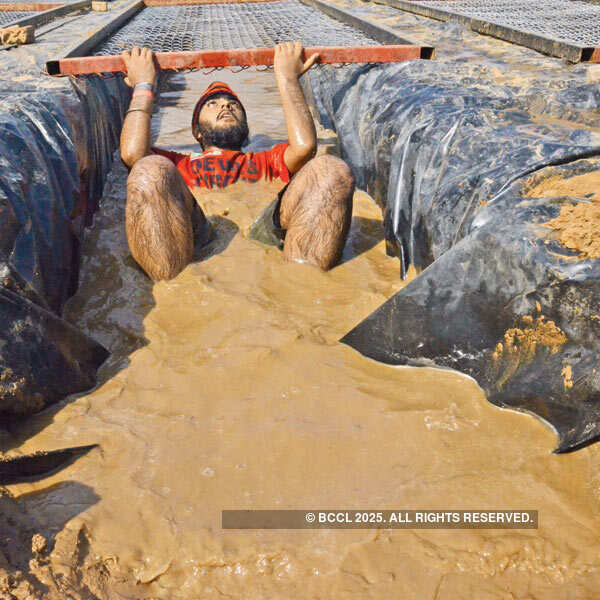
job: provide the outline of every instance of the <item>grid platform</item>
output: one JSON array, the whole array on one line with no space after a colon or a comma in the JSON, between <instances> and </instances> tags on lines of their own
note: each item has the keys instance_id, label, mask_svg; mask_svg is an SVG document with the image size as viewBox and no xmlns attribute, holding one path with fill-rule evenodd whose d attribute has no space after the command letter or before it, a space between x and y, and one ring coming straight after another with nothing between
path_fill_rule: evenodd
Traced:
<instances>
[{"instance_id":1,"label":"grid platform","mask_svg":"<svg viewBox=\"0 0 600 600\"><path fill-rule=\"evenodd\" d=\"M12 11L0 11L0 28L18 19L30 16L37 13L32 12Z\"/></svg>"},{"instance_id":2,"label":"grid platform","mask_svg":"<svg viewBox=\"0 0 600 600\"><path fill-rule=\"evenodd\" d=\"M528 47L550 55L568 59L573 62L586 61L600 62L600 4L576 0L384 0L388 5L421 15L445 21L457 20L466 24L476 31Z\"/></svg>"},{"instance_id":3,"label":"grid platform","mask_svg":"<svg viewBox=\"0 0 600 600\"><path fill-rule=\"evenodd\" d=\"M269 48L280 42L300 40L306 46L364 46L379 45L378 41L356 29L332 18L318 10L294 0L255 3L230 3L187 6L153 6L144 9L94 51L94 55L113 55L133 46L146 46L157 52L175 52L205 50L225 50L241 48Z\"/></svg>"}]
</instances>

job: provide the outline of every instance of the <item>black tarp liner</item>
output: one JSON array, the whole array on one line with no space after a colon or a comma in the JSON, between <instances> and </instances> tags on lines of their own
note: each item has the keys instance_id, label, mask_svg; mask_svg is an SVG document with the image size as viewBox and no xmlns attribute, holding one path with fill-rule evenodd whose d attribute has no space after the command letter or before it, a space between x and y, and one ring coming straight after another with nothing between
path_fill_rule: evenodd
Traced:
<instances>
[{"instance_id":1,"label":"black tarp liner","mask_svg":"<svg viewBox=\"0 0 600 600\"><path fill-rule=\"evenodd\" d=\"M351 167L359 186L368 191L383 208L387 249L400 258L403 275L411 263L422 273L341 340L367 356L391 364L428 364L454 368L474 377L494 404L533 412L555 427L559 435L559 452L575 448L600 437L599 308L599 260L584 260L560 245L550 229L541 225L557 215L563 202L580 202L586 199L534 198L523 197L528 177L543 177L562 169L564 175L600 169L599 163L582 159L600 155L600 136L573 123L591 124L599 118L600 92L598 84L547 85L538 90L496 85L479 76L485 68L466 64L413 61L397 65L349 67L343 70L324 66L309 72L311 96L324 125L338 132L343 157ZM514 352L497 352L497 346L514 327L533 335L550 322L567 337L558 346L538 344ZM573 384L569 387L566 366L571 368Z\"/></svg>"},{"instance_id":2,"label":"black tarp liner","mask_svg":"<svg viewBox=\"0 0 600 600\"><path fill-rule=\"evenodd\" d=\"M123 115L131 95L121 76L102 78L96 76L66 83L61 90L25 92L17 83L5 86L0 104L0 415L26 415L68 395L94 386L97 367L107 358L108 351L60 318L64 303L76 289L79 264L78 247L86 225L90 224L118 141Z\"/></svg>"}]
</instances>

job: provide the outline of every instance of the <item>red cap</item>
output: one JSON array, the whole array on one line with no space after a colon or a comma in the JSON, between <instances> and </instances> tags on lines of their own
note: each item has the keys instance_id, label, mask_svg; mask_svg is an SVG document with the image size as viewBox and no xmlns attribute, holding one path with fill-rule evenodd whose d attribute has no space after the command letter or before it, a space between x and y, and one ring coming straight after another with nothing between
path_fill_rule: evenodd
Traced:
<instances>
[{"instance_id":1,"label":"red cap","mask_svg":"<svg viewBox=\"0 0 600 600\"><path fill-rule=\"evenodd\" d=\"M224 95L230 96L238 102L239 102L245 112L242 104L238 97L226 83L216 81L210 84L202 94L196 104L193 112L192 121L192 131L195 138L197 138L197 129L199 114L205 102L213 96Z\"/></svg>"}]
</instances>

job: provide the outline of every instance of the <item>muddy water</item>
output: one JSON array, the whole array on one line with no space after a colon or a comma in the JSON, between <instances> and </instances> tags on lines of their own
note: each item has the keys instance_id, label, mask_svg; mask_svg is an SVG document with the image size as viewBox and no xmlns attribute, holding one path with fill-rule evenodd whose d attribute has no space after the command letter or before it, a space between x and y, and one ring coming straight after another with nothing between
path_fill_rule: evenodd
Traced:
<instances>
[{"instance_id":1,"label":"muddy water","mask_svg":"<svg viewBox=\"0 0 600 600\"><path fill-rule=\"evenodd\" d=\"M595 446L564 457L549 454L556 440L552 432L534 418L490 406L474 381L456 373L434 369L394 368L368 360L336 341L399 288L398 262L385 256L379 211L365 194L357 192L351 235L342 264L327 274L303 265L283 263L279 250L258 245L245 237L251 221L276 193L278 185L245 184L199 198L218 235L175 280L151 285L128 256L123 225L125 170L117 166L107 184L103 206L88 237L80 291L70 304L70 318L113 351L97 389L35 419L24 433L21 451L97 442L102 446L47 480L10 488L38 514L55 549L50 559L58 570L82 558L66 541L85 534L87 559L102 567L96 581L109 598L208 599L321 599L592 598L600 583L598 451ZM219 528L222 508L538 509L541 527L536 531L224 531ZM271 73L248 72L218 76L232 83L246 101L252 130L276 140L286 135ZM160 146L185 149L190 139L188 121L194 99L211 78L197 75L178 76L163 100L156 126Z\"/></svg>"}]
</instances>

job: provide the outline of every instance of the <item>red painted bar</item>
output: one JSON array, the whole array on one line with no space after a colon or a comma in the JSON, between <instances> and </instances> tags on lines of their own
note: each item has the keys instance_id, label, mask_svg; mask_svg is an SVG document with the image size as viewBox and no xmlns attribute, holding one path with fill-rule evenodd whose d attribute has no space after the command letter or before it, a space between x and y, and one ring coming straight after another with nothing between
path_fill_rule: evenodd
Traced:
<instances>
[{"instance_id":1,"label":"red painted bar","mask_svg":"<svg viewBox=\"0 0 600 600\"><path fill-rule=\"evenodd\" d=\"M10 11L31 12L39 12L48 10L63 6L63 4L59 3L27 3L18 2L14 3L4 3L0 4L0 12Z\"/></svg>"},{"instance_id":2,"label":"red painted bar","mask_svg":"<svg viewBox=\"0 0 600 600\"><path fill-rule=\"evenodd\" d=\"M157 62L162 70L181 70L203 68L223 67L273 65L274 53L273 48L257 49L214 50L168 53L156 53ZM306 57L316 53L320 54L320 64L349 63L389 63L417 59L431 55L431 49L412 45L392 45L388 46L334 47L311 47L303 49ZM86 74L124 72L125 68L121 55L101 56L69 58L58 61L49 61L46 65L47 72L51 75L81 75ZM429 55L424 51L429 50Z\"/></svg>"},{"instance_id":3,"label":"red painted bar","mask_svg":"<svg viewBox=\"0 0 600 600\"><path fill-rule=\"evenodd\" d=\"M144 4L147 6L157 6L196 5L219 4L244 3L273 2L279 1L281 0L144 0Z\"/></svg>"}]
</instances>

